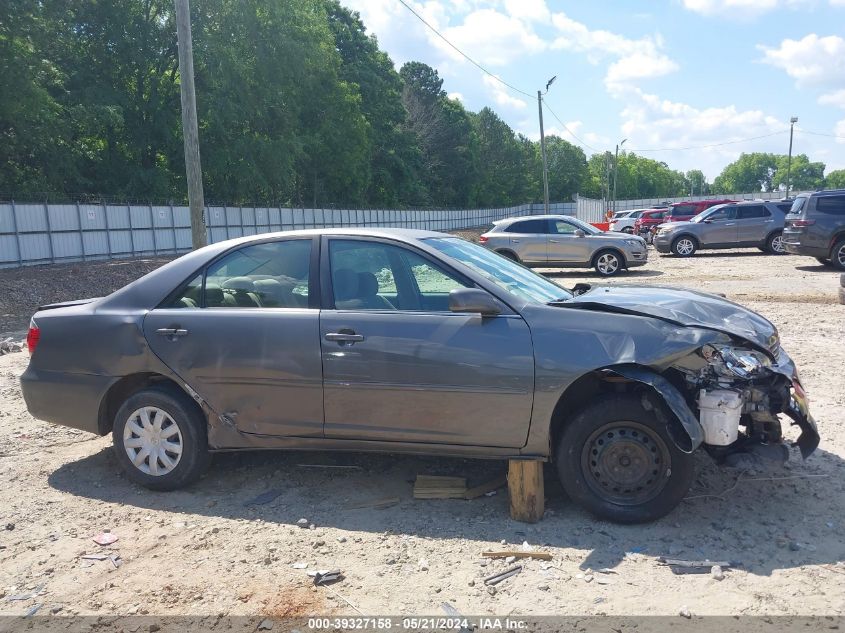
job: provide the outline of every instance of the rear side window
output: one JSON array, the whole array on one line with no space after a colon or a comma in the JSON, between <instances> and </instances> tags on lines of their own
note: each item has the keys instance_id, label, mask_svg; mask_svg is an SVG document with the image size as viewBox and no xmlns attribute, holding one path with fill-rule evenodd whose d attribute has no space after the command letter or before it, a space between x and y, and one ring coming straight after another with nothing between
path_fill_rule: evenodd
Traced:
<instances>
[{"instance_id":1,"label":"rear side window","mask_svg":"<svg viewBox=\"0 0 845 633\"><path fill-rule=\"evenodd\" d=\"M546 221L544 220L538 219L536 220L528 220L516 222L505 229L505 232L511 233L532 234L543 234L547 232Z\"/></svg>"},{"instance_id":2,"label":"rear side window","mask_svg":"<svg viewBox=\"0 0 845 633\"><path fill-rule=\"evenodd\" d=\"M816 201L816 210L821 213L833 215L845 215L845 196L819 196Z\"/></svg>"},{"instance_id":3,"label":"rear side window","mask_svg":"<svg viewBox=\"0 0 845 633\"><path fill-rule=\"evenodd\" d=\"M789 212L793 204L789 203L781 203L776 205L777 208L781 211L785 213Z\"/></svg>"},{"instance_id":4,"label":"rear side window","mask_svg":"<svg viewBox=\"0 0 845 633\"><path fill-rule=\"evenodd\" d=\"M763 205L752 205L750 206L746 206L738 207L738 219L748 219L769 217L770 213Z\"/></svg>"},{"instance_id":5,"label":"rear side window","mask_svg":"<svg viewBox=\"0 0 845 633\"><path fill-rule=\"evenodd\" d=\"M794 214L798 214L804 209L806 205L807 197L799 197L794 200L792 205L790 209L790 213Z\"/></svg>"},{"instance_id":6,"label":"rear side window","mask_svg":"<svg viewBox=\"0 0 845 633\"><path fill-rule=\"evenodd\" d=\"M166 307L177 308L307 308L309 304L309 272L312 240L308 239L298 239L250 245L232 252L207 267L204 279L199 275L171 300Z\"/></svg>"},{"instance_id":7,"label":"rear side window","mask_svg":"<svg viewBox=\"0 0 845 633\"><path fill-rule=\"evenodd\" d=\"M671 215L676 216L695 215L699 209L698 205L692 204L686 204L684 205L679 205L671 208Z\"/></svg>"}]
</instances>

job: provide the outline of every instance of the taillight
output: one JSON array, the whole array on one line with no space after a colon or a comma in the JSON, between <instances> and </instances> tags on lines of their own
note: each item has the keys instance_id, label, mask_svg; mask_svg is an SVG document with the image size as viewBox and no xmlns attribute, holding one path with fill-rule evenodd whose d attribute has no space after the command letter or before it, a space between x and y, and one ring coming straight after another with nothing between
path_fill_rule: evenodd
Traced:
<instances>
[{"instance_id":1,"label":"taillight","mask_svg":"<svg viewBox=\"0 0 845 633\"><path fill-rule=\"evenodd\" d=\"M809 219L801 219L799 220L791 220L792 226L797 227L805 227L813 225L815 222L815 220Z\"/></svg>"},{"instance_id":2,"label":"taillight","mask_svg":"<svg viewBox=\"0 0 845 633\"><path fill-rule=\"evenodd\" d=\"M26 341L29 354L31 355L33 354L38 343L40 338L40 330L33 319L32 321L31 319Z\"/></svg>"},{"instance_id":3,"label":"taillight","mask_svg":"<svg viewBox=\"0 0 845 633\"><path fill-rule=\"evenodd\" d=\"M482 234L479 238L479 243L481 244L485 244L487 243L489 239L487 236L483 235Z\"/></svg>"}]
</instances>

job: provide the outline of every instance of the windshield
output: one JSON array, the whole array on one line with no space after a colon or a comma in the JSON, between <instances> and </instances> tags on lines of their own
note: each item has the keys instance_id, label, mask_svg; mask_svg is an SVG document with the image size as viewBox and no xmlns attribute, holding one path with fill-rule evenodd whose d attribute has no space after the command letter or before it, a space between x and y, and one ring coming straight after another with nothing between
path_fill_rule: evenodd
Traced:
<instances>
[{"instance_id":1,"label":"windshield","mask_svg":"<svg viewBox=\"0 0 845 633\"><path fill-rule=\"evenodd\" d=\"M720 205L716 205L711 207L705 211L699 214L690 220L690 222L695 223L700 223L712 215L719 210L729 205L726 204L722 204Z\"/></svg>"},{"instance_id":2,"label":"windshield","mask_svg":"<svg viewBox=\"0 0 845 633\"><path fill-rule=\"evenodd\" d=\"M485 248L458 238L430 238L423 240L429 245L446 255L461 262L499 287L516 296L528 301L545 304L550 302L568 299L573 296L570 292L555 284L540 275Z\"/></svg>"}]
</instances>

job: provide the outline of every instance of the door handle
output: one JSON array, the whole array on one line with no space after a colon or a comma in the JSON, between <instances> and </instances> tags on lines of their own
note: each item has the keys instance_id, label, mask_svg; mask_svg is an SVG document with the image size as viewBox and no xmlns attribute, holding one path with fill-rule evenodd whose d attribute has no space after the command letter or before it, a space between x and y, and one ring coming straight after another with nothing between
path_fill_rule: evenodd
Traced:
<instances>
[{"instance_id":1,"label":"door handle","mask_svg":"<svg viewBox=\"0 0 845 633\"><path fill-rule=\"evenodd\" d=\"M511 238L511 242L514 243L519 243L519 241L520 240L516 239Z\"/></svg>"},{"instance_id":2,"label":"door handle","mask_svg":"<svg viewBox=\"0 0 845 633\"><path fill-rule=\"evenodd\" d=\"M549 242L552 243L556 244L560 243L559 240L554 240L550 239Z\"/></svg>"},{"instance_id":3,"label":"door handle","mask_svg":"<svg viewBox=\"0 0 845 633\"><path fill-rule=\"evenodd\" d=\"M352 343L364 341L364 336L359 334L353 333L336 332L332 333L327 333L324 337L326 341L337 342L341 344L346 343Z\"/></svg>"},{"instance_id":4,"label":"door handle","mask_svg":"<svg viewBox=\"0 0 845 633\"><path fill-rule=\"evenodd\" d=\"M187 329L177 328L160 328L156 330L156 334L167 337L173 339L185 336L189 333Z\"/></svg>"}]
</instances>

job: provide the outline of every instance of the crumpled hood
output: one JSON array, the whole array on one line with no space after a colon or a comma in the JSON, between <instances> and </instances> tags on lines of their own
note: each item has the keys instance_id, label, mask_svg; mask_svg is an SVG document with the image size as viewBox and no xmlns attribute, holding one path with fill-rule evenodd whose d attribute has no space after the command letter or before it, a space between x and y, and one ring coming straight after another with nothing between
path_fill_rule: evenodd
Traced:
<instances>
[{"instance_id":1,"label":"crumpled hood","mask_svg":"<svg viewBox=\"0 0 845 633\"><path fill-rule=\"evenodd\" d=\"M717 330L733 336L742 338L771 353L778 345L778 335L775 326L765 318L753 311L716 295L662 286L607 286L594 288L559 305L575 308L640 314L657 318L685 326L700 327Z\"/></svg>"}]
</instances>

